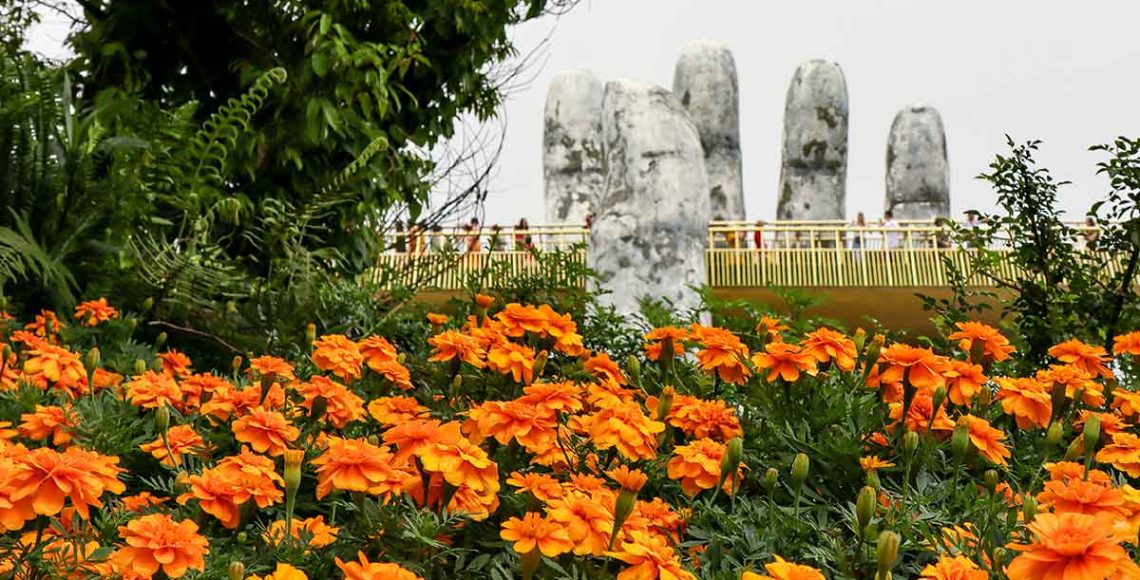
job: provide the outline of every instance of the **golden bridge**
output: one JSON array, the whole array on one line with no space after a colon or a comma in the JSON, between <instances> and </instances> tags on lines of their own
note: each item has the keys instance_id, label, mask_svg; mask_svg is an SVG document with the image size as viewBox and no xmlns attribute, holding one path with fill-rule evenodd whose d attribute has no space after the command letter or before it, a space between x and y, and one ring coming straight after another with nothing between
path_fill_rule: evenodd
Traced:
<instances>
[{"instance_id":1,"label":"golden bridge","mask_svg":"<svg viewBox=\"0 0 1140 580\"><path fill-rule=\"evenodd\" d=\"M928 324L916 294L947 298L955 274L969 287L996 289L995 279L1012 280L1019 274L1009 260L999 258L1010 249L1002 242L985 249L999 257L986 275L973 269L980 249L954 242L949 226L928 221L901 221L896 225L853 226L841 221L714 222L708 228L707 285L715 296L770 303L778 302L776 288L805 289L825 299L816 313L853 325L865 323L860 319L867 315L893 327L927 328ZM589 230L580 224L553 224L526 228L450 228L439 231L407 232L390 237L389 250L380 256L375 280L382 288L410 287L425 295L453 295L470 287L492 289L522 277L542 274L549 279L558 275L541 256L557 253L562 259L585 264ZM559 284L584 285L585 279L562 279Z\"/></svg>"}]
</instances>

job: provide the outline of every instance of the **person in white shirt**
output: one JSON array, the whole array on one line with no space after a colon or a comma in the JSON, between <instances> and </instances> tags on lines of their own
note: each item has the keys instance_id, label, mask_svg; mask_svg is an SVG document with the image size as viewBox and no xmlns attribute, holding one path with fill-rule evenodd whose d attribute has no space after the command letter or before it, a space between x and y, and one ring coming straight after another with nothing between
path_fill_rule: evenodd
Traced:
<instances>
[{"instance_id":1,"label":"person in white shirt","mask_svg":"<svg viewBox=\"0 0 1140 580\"><path fill-rule=\"evenodd\" d=\"M885 232L886 249L897 249L901 247L902 236L900 232L894 231ZM895 229L899 228L899 224L895 219L892 211L888 210L884 215L883 227Z\"/></svg>"}]
</instances>

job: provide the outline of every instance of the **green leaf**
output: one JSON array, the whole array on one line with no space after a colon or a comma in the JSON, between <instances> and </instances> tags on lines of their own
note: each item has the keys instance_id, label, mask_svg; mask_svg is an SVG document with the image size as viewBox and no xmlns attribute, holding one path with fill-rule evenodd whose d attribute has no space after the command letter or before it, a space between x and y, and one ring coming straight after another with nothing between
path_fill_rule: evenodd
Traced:
<instances>
[{"instance_id":1,"label":"green leaf","mask_svg":"<svg viewBox=\"0 0 1140 580\"><path fill-rule=\"evenodd\" d=\"M324 77L328 71L328 66L327 61L323 53L317 52L311 56L311 64L315 74L319 77Z\"/></svg>"}]
</instances>

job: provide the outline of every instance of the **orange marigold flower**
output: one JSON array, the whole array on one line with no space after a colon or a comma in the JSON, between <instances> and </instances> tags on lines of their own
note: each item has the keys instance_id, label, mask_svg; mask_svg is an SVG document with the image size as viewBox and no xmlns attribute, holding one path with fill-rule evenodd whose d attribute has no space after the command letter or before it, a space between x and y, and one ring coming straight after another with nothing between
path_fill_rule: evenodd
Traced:
<instances>
[{"instance_id":1,"label":"orange marigold flower","mask_svg":"<svg viewBox=\"0 0 1140 580\"><path fill-rule=\"evenodd\" d=\"M943 555L936 563L926 566L921 572L920 580L987 580L990 576L970 559L960 555Z\"/></svg>"},{"instance_id":2,"label":"orange marigold flower","mask_svg":"<svg viewBox=\"0 0 1140 580\"><path fill-rule=\"evenodd\" d=\"M640 470L636 469L629 469L626 465L621 465L605 472L609 477L617 483L623 491L628 491L637 494L648 481L648 476Z\"/></svg>"},{"instance_id":3,"label":"orange marigold flower","mask_svg":"<svg viewBox=\"0 0 1140 580\"><path fill-rule=\"evenodd\" d=\"M323 371L330 372L346 381L359 378L361 374L361 367L364 362L364 357L359 346L354 342L343 335L324 335L318 340L314 342L314 350L310 358L316 366Z\"/></svg>"},{"instance_id":4,"label":"orange marigold flower","mask_svg":"<svg viewBox=\"0 0 1140 580\"><path fill-rule=\"evenodd\" d=\"M363 552L358 552L358 561L343 562L339 557L334 558L336 565L344 573L344 580L423 580L419 576L394 563L384 563L370 562Z\"/></svg>"},{"instance_id":5,"label":"orange marigold flower","mask_svg":"<svg viewBox=\"0 0 1140 580\"><path fill-rule=\"evenodd\" d=\"M1052 406L1050 394L1040 382L1031 378L1004 378L1000 377L994 379L999 387L995 398L1000 401L1004 412L1015 417L1018 427L1022 429L1028 429L1035 426L1044 428L1048 425L1052 411Z\"/></svg>"},{"instance_id":6,"label":"orange marigold flower","mask_svg":"<svg viewBox=\"0 0 1140 580\"><path fill-rule=\"evenodd\" d=\"M540 334L544 332L547 326L547 317L537 308L516 303L509 303L495 317L500 324L503 334L513 337L522 337L528 332L536 334Z\"/></svg>"},{"instance_id":7,"label":"orange marigold flower","mask_svg":"<svg viewBox=\"0 0 1140 580\"><path fill-rule=\"evenodd\" d=\"M680 480L681 487L686 494L691 496L703 490L712 489L719 483L721 468L721 461L726 450L726 445L709 439L698 439L687 445L674 448L674 457L667 463L667 473L670 478ZM729 494L732 490L732 479L727 477L723 488ZM742 472L738 471L737 478L742 477Z\"/></svg>"},{"instance_id":8,"label":"orange marigold flower","mask_svg":"<svg viewBox=\"0 0 1140 580\"><path fill-rule=\"evenodd\" d=\"M1140 391L1133 391L1122 388L1116 388L1112 394L1113 396L1112 407L1117 410L1126 417L1140 416Z\"/></svg>"},{"instance_id":9,"label":"orange marigold flower","mask_svg":"<svg viewBox=\"0 0 1140 580\"><path fill-rule=\"evenodd\" d=\"M500 535L502 539L512 543L515 551L520 554L526 554L538 549L545 557L553 558L571 551L574 547L566 529L558 522L544 517L537 513L530 512L524 515L523 519L511 518L503 523Z\"/></svg>"},{"instance_id":10,"label":"orange marigold flower","mask_svg":"<svg viewBox=\"0 0 1140 580\"><path fill-rule=\"evenodd\" d=\"M322 417L338 429L343 429L347 424L361 419L364 415L363 399L343 385L323 376L312 376L309 381L301 384L298 389L304 399L301 406L312 413L317 399L322 399L325 412Z\"/></svg>"},{"instance_id":11,"label":"orange marigold flower","mask_svg":"<svg viewBox=\"0 0 1140 580\"><path fill-rule=\"evenodd\" d=\"M1045 463L1044 467L1050 475L1050 479L1056 481L1066 481L1072 479L1085 479L1085 469L1083 465L1078 463L1067 461ZM1093 469L1088 474L1088 481L1103 486L1107 486L1111 485L1111 477L1104 471Z\"/></svg>"},{"instance_id":12,"label":"orange marigold flower","mask_svg":"<svg viewBox=\"0 0 1140 580\"><path fill-rule=\"evenodd\" d=\"M553 413L541 409L534 405L517 401L489 401L468 410L467 414L483 437L494 437L501 445L508 445L512 439L517 441L527 449L539 450L553 444L557 419Z\"/></svg>"},{"instance_id":13,"label":"orange marigold flower","mask_svg":"<svg viewBox=\"0 0 1140 580\"><path fill-rule=\"evenodd\" d=\"M479 494L496 494L500 488L497 464L489 458L486 452L461 435L459 423L452 422L444 425L440 428L437 442L426 447L420 456L424 470L442 474L446 481L456 487L468 487Z\"/></svg>"},{"instance_id":14,"label":"orange marigold flower","mask_svg":"<svg viewBox=\"0 0 1140 580\"><path fill-rule=\"evenodd\" d=\"M150 514L132 520L118 529L124 544L112 555L112 559L120 570L129 572L143 578L151 578L161 569L168 577L175 578L182 577L189 569L203 571L205 566L203 557L209 553L208 540L198 532L198 526L191 520L177 521L167 514Z\"/></svg>"},{"instance_id":15,"label":"orange marigold flower","mask_svg":"<svg viewBox=\"0 0 1140 580\"><path fill-rule=\"evenodd\" d=\"M1133 478L1140 478L1140 436L1125 432L1112 433L1112 442L1100 450L1096 456L1097 462L1108 463Z\"/></svg>"},{"instance_id":16,"label":"orange marigold flower","mask_svg":"<svg viewBox=\"0 0 1140 580\"><path fill-rule=\"evenodd\" d=\"M184 377L191 374L191 359L183 353L173 349L171 349L166 352L157 355L160 361L163 372L169 375L177 377Z\"/></svg>"},{"instance_id":17,"label":"orange marigold flower","mask_svg":"<svg viewBox=\"0 0 1140 580\"><path fill-rule=\"evenodd\" d=\"M67 326L57 316L53 311L47 310L42 310L35 317L33 321L25 325L23 329L31 331L37 336L43 338L48 338L54 343L54 336L63 330Z\"/></svg>"},{"instance_id":18,"label":"orange marigold flower","mask_svg":"<svg viewBox=\"0 0 1140 580\"><path fill-rule=\"evenodd\" d=\"M560 314L554 311L549 305L544 304L539 306L539 312L547 319L543 334L555 338L554 349L569 356L578 356L584 353L585 349L582 343L583 338L577 331L577 326L570 314Z\"/></svg>"},{"instance_id":19,"label":"orange marigold flower","mask_svg":"<svg viewBox=\"0 0 1140 580\"><path fill-rule=\"evenodd\" d=\"M982 366L959 360L951 360L949 369L944 373L948 397L953 404L971 407L974 396L984 388L989 379L984 375Z\"/></svg>"},{"instance_id":20,"label":"orange marigold flower","mask_svg":"<svg viewBox=\"0 0 1140 580\"><path fill-rule=\"evenodd\" d=\"M434 362L444 362L457 359L467 363L477 368L482 368L486 365L483 360L486 356L486 352L478 340L468 335L452 330L448 330L428 339L428 343L433 347L433 355L427 359Z\"/></svg>"},{"instance_id":21,"label":"orange marigold flower","mask_svg":"<svg viewBox=\"0 0 1140 580\"><path fill-rule=\"evenodd\" d=\"M322 499L335 489L339 490L363 492L383 496L385 503L403 490L414 476L407 465L396 461L389 448L373 445L362 439L345 439L337 437L328 437L328 446L324 453L311 462L317 467L318 484L316 490L316 499Z\"/></svg>"},{"instance_id":22,"label":"orange marigold flower","mask_svg":"<svg viewBox=\"0 0 1140 580\"><path fill-rule=\"evenodd\" d=\"M1117 355L1124 354L1129 354L1135 356L1140 356L1140 331L1134 331L1126 334L1120 335L1114 337L1113 353Z\"/></svg>"},{"instance_id":23,"label":"orange marigold flower","mask_svg":"<svg viewBox=\"0 0 1140 580\"><path fill-rule=\"evenodd\" d=\"M937 355L927 348L914 347L906 344L895 343L882 350L880 356L880 362L886 366L880 375L880 381L890 383L902 383L905 379L915 388L921 390L932 390L945 386L944 373L950 368L947 358Z\"/></svg>"},{"instance_id":24,"label":"orange marigold flower","mask_svg":"<svg viewBox=\"0 0 1140 580\"><path fill-rule=\"evenodd\" d=\"M1140 578L1140 569L1121 545L1126 533L1114 525L1114 518L1109 515L1091 515L1079 513L1063 513L1059 514L1041 513L1026 527L1032 532L1034 541L1028 544L1011 543L1006 547L1022 553L1008 565L1007 574L1011 580L1032 579L1097 580L1111 578Z\"/></svg>"},{"instance_id":25,"label":"orange marigold flower","mask_svg":"<svg viewBox=\"0 0 1140 580\"><path fill-rule=\"evenodd\" d=\"M878 456L865 456L860 458L859 462L862 469L866 472L874 472L880 469L884 469L894 467L894 463L880 459Z\"/></svg>"},{"instance_id":26,"label":"orange marigold flower","mask_svg":"<svg viewBox=\"0 0 1140 580\"><path fill-rule=\"evenodd\" d=\"M596 449L602 451L616 447L621 455L629 460L652 459L656 456L657 435L664 431L665 424L651 419L642 412L640 405L630 401L605 408L590 416L580 417L582 426L586 429Z\"/></svg>"},{"instance_id":27,"label":"orange marigold flower","mask_svg":"<svg viewBox=\"0 0 1140 580\"><path fill-rule=\"evenodd\" d=\"M75 415L70 408L55 406L45 406L36 404L35 413L26 413L21 415L20 434L32 440L45 440L51 437L51 444L58 447L68 444L72 440L71 430L76 426Z\"/></svg>"},{"instance_id":28,"label":"orange marigold flower","mask_svg":"<svg viewBox=\"0 0 1140 580\"><path fill-rule=\"evenodd\" d=\"M1112 372L1104 363L1110 360L1104 348L1097 346L1092 346L1075 339L1071 339L1049 348L1048 354L1066 364L1072 364L1091 375L1098 375L1105 378L1110 378L1114 376Z\"/></svg>"},{"instance_id":29,"label":"orange marigold flower","mask_svg":"<svg viewBox=\"0 0 1140 580\"><path fill-rule=\"evenodd\" d=\"M194 430L190 425L183 424L172 427L167 431L167 439L165 443L160 435L151 442L139 445L141 450L152 455L164 465L172 467L180 465L185 454L201 454L205 448L205 442Z\"/></svg>"},{"instance_id":30,"label":"orange marigold flower","mask_svg":"<svg viewBox=\"0 0 1140 580\"><path fill-rule=\"evenodd\" d=\"M989 422L981 418L969 415L965 415L958 420L967 422L969 438L971 442L981 455L991 462L1001 466L1008 466L1007 460L1011 455L1010 451L1001 441L1006 438L1006 434L1000 430L992 427Z\"/></svg>"},{"instance_id":31,"label":"orange marigold flower","mask_svg":"<svg viewBox=\"0 0 1140 580\"><path fill-rule=\"evenodd\" d=\"M396 425L383 434L383 440L386 444L393 445L397 450L395 456L397 464L415 456L419 456L426 447L435 443L439 440L440 421L415 419Z\"/></svg>"},{"instance_id":32,"label":"orange marigold flower","mask_svg":"<svg viewBox=\"0 0 1140 580\"><path fill-rule=\"evenodd\" d=\"M757 333L763 333L775 339L779 339L781 332L788 330L788 326L779 319L769 316L761 316L761 317L755 328Z\"/></svg>"},{"instance_id":33,"label":"orange marigold flower","mask_svg":"<svg viewBox=\"0 0 1140 580\"><path fill-rule=\"evenodd\" d=\"M70 447L62 452L49 448L40 448L15 455L13 463L5 467L6 484L0 491L0 507L5 503L9 504L14 514L20 514L26 522L37 515L52 516L60 513L67 499L82 519L89 519L89 506L103 507L100 497L105 493L121 494L126 486L118 479L123 470L118 465L119 457L106 456L76 447ZM10 529L19 529L8 525L8 521L1 524ZM7 502L2 501L6 495Z\"/></svg>"},{"instance_id":34,"label":"orange marigold flower","mask_svg":"<svg viewBox=\"0 0 1140 580\"><path fill-rule=\"evenodd\" d=\"M710 438L720 441L726 441L744 434L734 408L720 400L708 401L685 395L675 395L672 405L666 418L667 422L693 438ZM659 401L658 397L646 397L646 408L655 414Z\"/></svg>"},{"instance_id":35,"label":"orange marigold flower","mask_svg":"<svg viewBox=\"0 0 1140 580\"><path fill-rule=\"evenodd\" d=\"M449 321L449 317L444 314L430 312L425 315L429 323L436 326L440 326L445 325Z\"/></svg>"},{"instance_id":36,"label":"orange marigold flower","mask_svg":"<svg viewBox=\"0 0 1140 580\"><path fill-rule=\"evenodd\" d=\"M1041 508L1048 509L1056 513L1079 513L1091 515L1106 513L1119 517L1126 517L1131 513L1124 508L1125 498L1121 490L1105 485L1078 478L1066 478L1062 480L1052 480L1044 482L1042 492L1037 495L1037 500Z\"/></svg>"},{"instance_id":37,"label":"orange marigold flower","mask_svg":"<svg viewBox=\"0 0 1140 580\"><path fill-rule=\"evenodd\" d=\"M282 359L277 357L266 355L250 359L249 364L250 366L249 371L252 377L258 379L265 377L269 377L273 379L285 381L292 381L296 379L293 365Z\"/></svg>"},{"instance_id":38,"label":"orange marigold flower","mask_svg":"<svg viewBox=\"0 0 1140 580\"><path fill-rule=\"evenodd\" d=\"M76 307L73 318L80 320L83 326L92 327L102 322L120 317L119 311L113 307L109 305L106 298L102 298L83 302Z\"/></svg>"},{"instance_id":39,"label":"orange marigold flower","mask_svg":"<svg viewBox=\"0 0 1140 580\"><path fill-rule=\"evenodd\" d=\"M654 361L659 360L663 349L667 343L671 345L671 350L675 355L683 352L684 348L683 342L689 338L689 334L686 329L672 326L656 328L648 333L643 337L646 342L645 351L647 359Z\"/></svg>"},{"instance_id":40,"label":"orange marigold flower","mask_svg":"<svg viewBox=\"0 0 1140 580\"><path fill-rule=\"evenodd\" d=\"M23 365L23 370L28 379L33 381L40 376L46 383L58 384L61 388L70 389L78 386L86 381L86 371L78 355L66 349L45 342L41 342L27 351L28 356Z\"/></svg>"},{"instance_id":41,"label":"orange marigold flower","mask_svg":"<svg viewBox=\"0 0 1140 580\"><path fill-rule=\"evenodd\" d=\"M219 519L223 526L234 530L240 522L240 506L252 499L259 507L264 508L281 501L284 495L279 486L283 486L283 479L277 474L273 460L244 449L240 454L224 458L213 468L206 469L199 475L191 475L185 480L190 489L177 498L178 503L185 504L191 500L197 500L203 511Z\"/></svg>"},{"instance_id":42,"label":"orange marigold flower","mask_svg":"<svg viewBox=\"0 0 1140 580\"><path fill-rule=\"evenodd\" d=\"M722 381L734 384L742 384L752 375L745 362L749 355L749 349L732 333L724 329L692 324L690 338L699 343L702 347L696 354L701 369L707 372L715 372Z\"/></svg>"},{"instance_id":43,"label":"orange marigold flower","mask_svg":"<svg viewBox=\"0 0 1140 580\"><path fill-rule=\"evenodd\" d=\"M622 386L629 384L617 363L604 353L599 353L586 360L585 364L585 370L595 376L601 383Z\"/></svg>"},{"instance_id":44,"label":"orange marigold flower","mask_svg":"<svg viewBox=\"0 0 1140 580\"><path fill-rule=\"evenodd\" d=\"M819 363L825 363L832 360L841 371L848 372L854 370L857 353L855 343L845 335L829 328L822 327L807 335L801 342L802 351L810 355Z\"/></svg>"},{"instance_id":45,"label":"orange marigold flower","mask_svg":"<svg viewBox=\"0 0 1140 580\"><path fill-rule=\"evenodd\" d=\"M245 580L308 580L308 576L298 569L286 563L277 563L274 572L263 577L255 575L249 577Z\"/></svg>"},{"instance_id":46,"label":"orange marigold flower","mask_svg":"<svg viewBox=\"0 0 1140 580\"><path fill-rule=\"evenodd\" d=\"M563 496L563 490L558 481L549 475L530 472L524 474L515 470L506 481L507 484L520 490L525 491L544 503Z\"/></svg>"},{"instance_id":47,"label":"orange marigold flower","mask_svg":"<svg viewBox=\"0 0 1140 580\"><path fill-rule=\"evenodd\" d=\"M411 381L411 375L409 370L403 365L396 360L390 360L378 361L374 359L368 359L368 364L369 368L386 379L398 388L404 391L412 390L414 386Z\"/></svg>"},{"instance_id":48,"label":"orange marigold flower","mask_svg":"<svg viewBox=\"0 0 1140 580\"><path fill-rule=\"evenodd\" d=\"M984 344L983 354L994 361L999 362L1007 359L1016 350L1002 334L996 329L983 323L969 321L956 323L958 331L949 335L948 340L959 340L958 345L961 350L967 353L971 353L973 349L973 344L976 340ZM980 363L983 361L970 361L976 363Z\"/></svg>"},{"instance_id":49,"label":"orange marigold flower","mask_svg":"<svg viewBox=\"0 0 1140 580\"><path fill-rule=\"evenodd\" d=\"M153 409L165 406L170 406L177 409L181 408L183 394L174 378L168 375L151 371L146 371L129 382L126 386L128 398L132 404L145 409Z\"/></svg>"},{"instance_id":50,"label":"orange marigold flower","mask_svg":"<svg viewBox=\"0 0 1140 580\"><path fill-rule=\"evenodd\" d=\"M323 548L333 543L337 538L340 528L327 525L324 520L323 516L318 516L306 519L294 518L291 523L290 536L311 548ZM274 546L278 545L285 537L285 520L277 520L268 526L263 536L267 544Z\"/></svg>"},{"instance_id":51,"label":"orange marigold flower","mask_svg":"<svg viewBox=\"0 0 1140 580\"><path fill-rule=\"evenodd\" d=\"M809 566L788 562L777 555L774 562L764 565L768 575L761 575L746 571L742 576L741 580L827 580L818 569Z\"/></svg>"},{"instance_id":52,"label":"orange marigold flower","mask_svg":"<svg viewBox=\"0 0 1140 580\"><path fill-rule=\"evenodd\" d=\"M617 580L667 579L672 580L696 580L696 576L684 570L675 552L666 539L659 535L636 531L629 533L629 540L620 542L620 551L609 552L610 556L629 564L627 569L618 574Z\"/></svg>"},{"instance_id":53,"label":"orange marigold flower","mask_svg":"<svg viewBox=\"0 0 1140 580\"><path fill-rule=\"evenodd\" d=\"M487 365L490 369L503 374L510 374L515 381L530 384L533 380L533 372L535 352L529 347L503 340L493 345L487 355Z\"/></svg>"},{"instance_id":54,"label":"orange marigold flower","mask_svg":"<svg viewBox=\"0 0 1140 580\"><path fill-rule=\"evenodd\" d=\"M519 402L534 405L542 411L554 414L561 413L574 413L582 410L582 388L577 384L570 382L553 383L537 382L523 388L524 395L518 398Z\"/></svg>"},{"instance_id":55,"label":"orange marigold flower","mask_svg":"<svg viewBox=\"0 0 1140 580\"><path fill-rule=\"evenodd\" d=\"M1038 371L1035 378L1048 391L1063 385L1065 389L1065 396L1072 401L1078 394L1082 394L1082 399L1085 404L1093 406L1101 406L1105 404L1105 398L1102 385L1093 380L1092 375L1076 365L1053 365L1049 368Z\"/></svg>"},{"instance_id":56,"label":"orange marigold flower","mask_svg":"<svg viewBox=\"0 0 1140 580\"><path fill-rule=\"evenodd\" d=\"M953 431L955 424L946 413L945 404L941 405L935 411L933 397L930 391L920 391L915 396L907 412L905 423L907 430L922 433L929 431ZM895 421L891 424L892 429L902 418L903 402L889 403L889 417Z\"/></svg>"},{"instance_id":57,"label":"orange marigold flower","mask_svg":"<svg viewBox=\"0 0 1140 580\"><path fill-rule=\"evenodd\" d=\"M493 296L477 293L474 298L474 302L478 308L485 310L489 308L494 304L495 300Z\"/></svg>"},{"instance_id":58,"label":"orange marigold flower","mask_svg":"<svg viewBox=\"0 0 1140 580\"><path fill-rule=\"evenodd\" d=\"M383 425L388 426L398 425L405 422L420 418L425 418L429 416L429 410L412 397L381 397L368 403L367 409L369 414L377 421Z\"/></svg>"},{"instance_id":59,"label":"orange marigold flower","mask_svg":"<svg viewBox=\"0 0 1140 580\"><path fill-rule=\"evenodd\" d=\"M121 497L119 500L124 510L131 513L137 513L151 507L156 507L166 502L170 499L166 497L154 496L150 492L144 491L134 495Z\"/></svg>"},{"instance_id":60,"label":"orange marigold flower","mask_svg":"<svg viewBox=\"0 0 1140 580\"><path fill-rule=\"evenodd\" d=\"M765 345L765 353L754 353L751 360L758 370L769 370L765 380L770 382L775 380L777 376L788 382L794 382L798 380L802 371L814 376L817 371L816 359L810 354L802 351L799 346L782 342L774 341Z\"/></svg>"},{"instance_id":61,"label":"orange marigold flower","mask_svg":"<svg viewBox=\"0 0 1140 580\"><path fill-rule=\"evenodd\" d=\"M300 434L300 430L291 424L282 413L261 408L256 408L232 423L232 430L237 441L249 444L255 451L276 457L282 455L288 447L289 443L295 441Z\"/></svg>"},{"instance_id":62,"label":"orange marigold flower","mask_svg":"<svg viewBox=\"0 0 1140 580\"><path fill-rule=\"evenodd\" d=\"M549 502L547 508L548 517L565 529L573 546L573 554L600 556L605 555L614 524L614 516L610 507L614 504L615 499L611 497L601 497L605 494L589 494L571 490L564 495Z\"/></svg>"}]
</instances>

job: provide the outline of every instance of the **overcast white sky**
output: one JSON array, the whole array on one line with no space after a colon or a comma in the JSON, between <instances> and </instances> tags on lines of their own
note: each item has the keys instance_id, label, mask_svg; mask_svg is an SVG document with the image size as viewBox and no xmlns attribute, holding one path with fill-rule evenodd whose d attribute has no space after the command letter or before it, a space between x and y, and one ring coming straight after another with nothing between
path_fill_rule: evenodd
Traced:
<instances>
[{"instance_id":1,"label":"overcast white sky","mask_svg":"<svg viewBox=\"0 0 1140 580\"><path fill-rule=\"evenodd\" d=\"M818 0L795 2L764 2L757 0L585 0L566 16L527 24L514 32L519 49L525 53L549 35L546 59L529 89L513 95L504 108L508 126L502 164L488 194L485 223L510 223L525 215L534 224L543 220L542 121L546 89L557 70L589 67L605 78L631 77L671 87L675 60L687 39L708 38L724 41L734 52L739 78L746 207L750 218L774 218L783 109L787 85L797 64L814 57L838 61L846 73L851 106L847 216L863 209L874 220L883 210L886 136L895 113L908 103L936 106L946 125L951 171L951 198L954 211L992 207L993 195L983 182L974 179L1003 147L1005 132L1019 140L1044 139L1040 160L1058 176L1075 182L1061 196L1075 219L1106 191L1105 181L1094 174L1098 154L1087 151L1089 145L1108 141L1118 135L1140 136L1140 43L1135 42L1140 3L1135 0L959 0L951 3L916 0ZM58 24L38 30L36 41L48 49L66 34Z\"/></svg>"}]
</instances>

